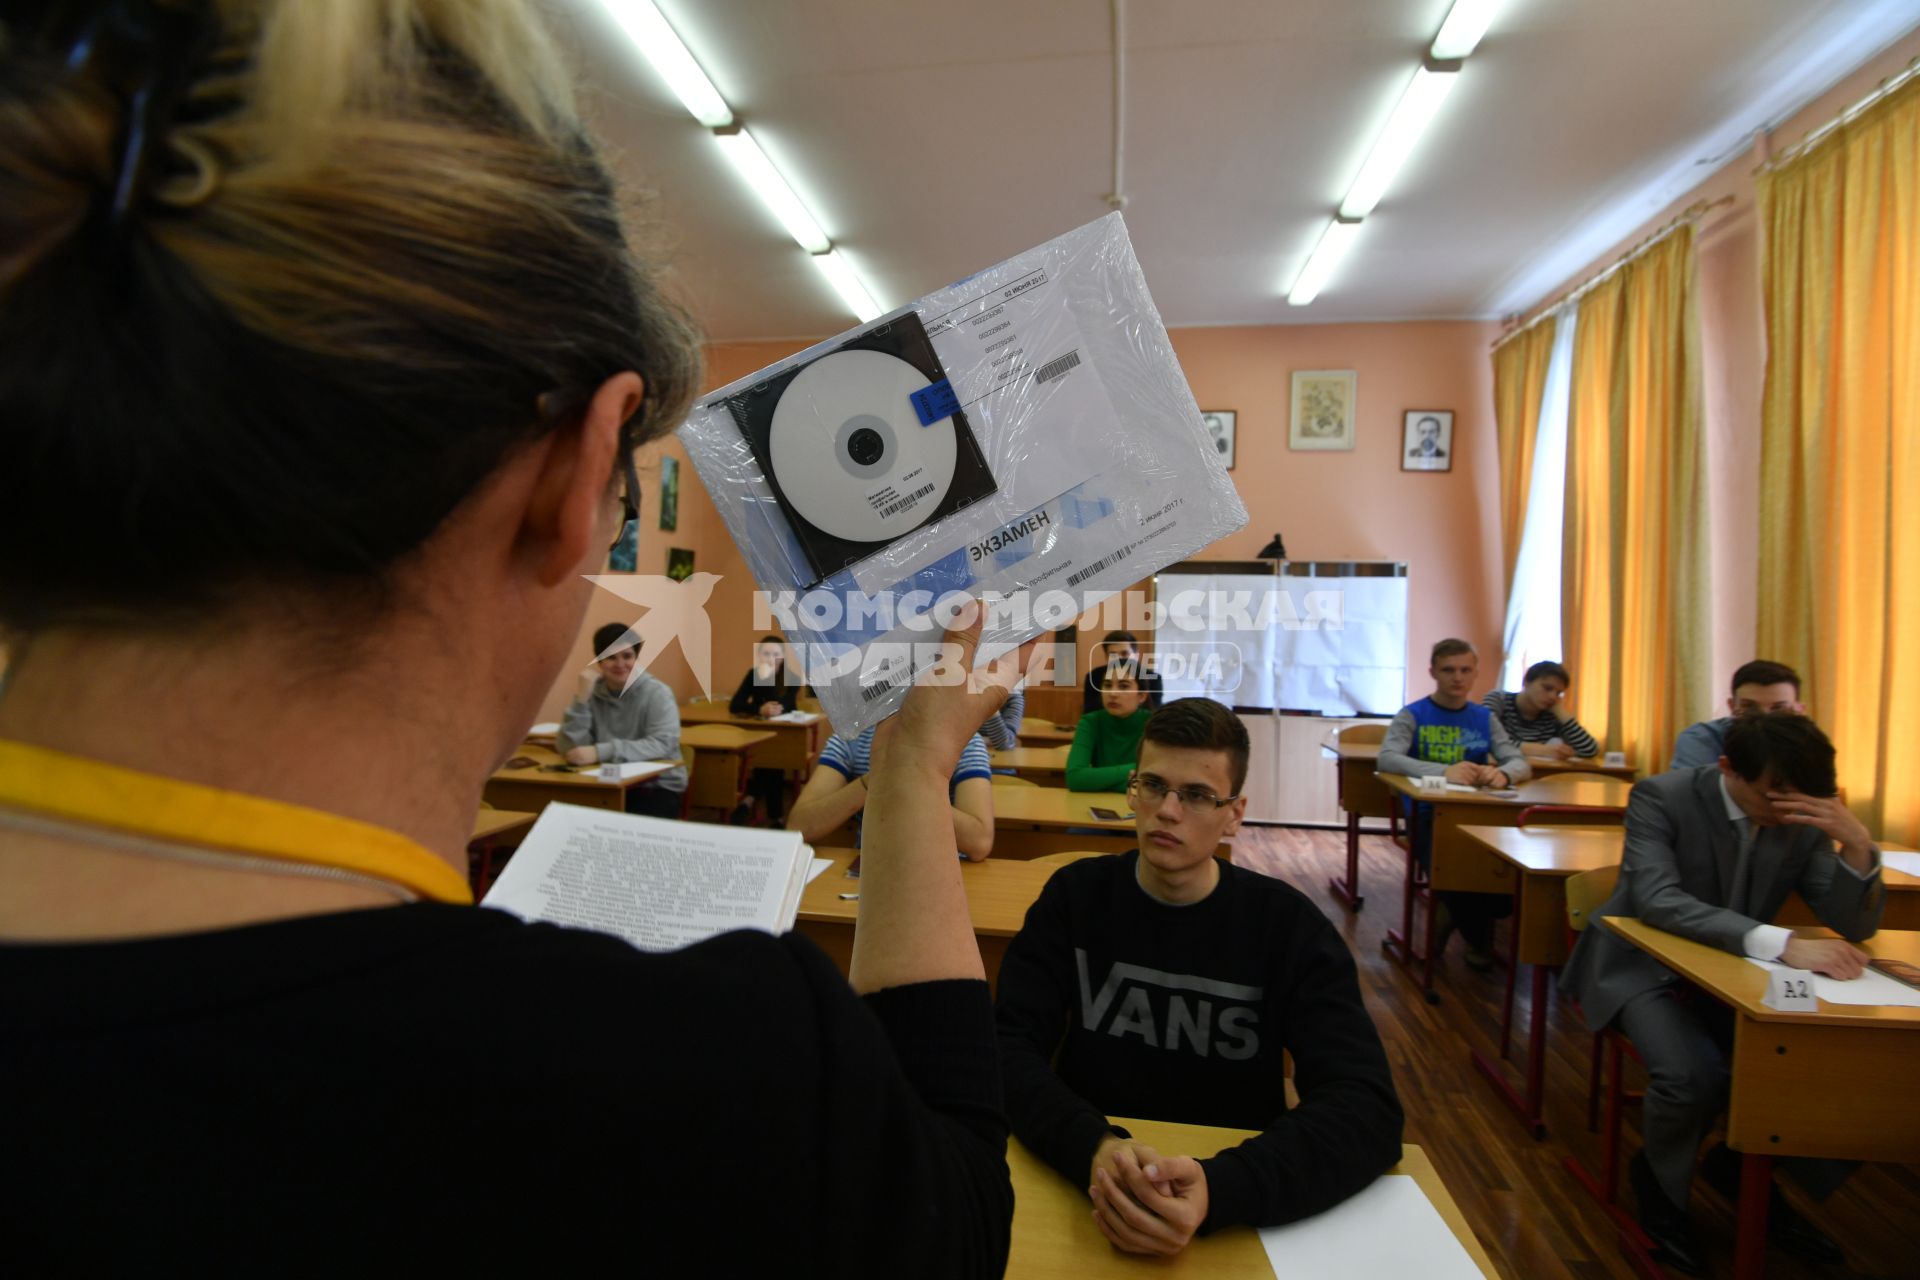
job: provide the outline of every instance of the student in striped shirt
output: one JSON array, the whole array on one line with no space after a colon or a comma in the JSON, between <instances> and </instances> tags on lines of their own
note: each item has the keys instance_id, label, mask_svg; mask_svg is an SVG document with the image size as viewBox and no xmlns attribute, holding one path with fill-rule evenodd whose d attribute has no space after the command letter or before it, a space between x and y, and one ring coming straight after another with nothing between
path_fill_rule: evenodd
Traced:
<instances>
[{"instance_id":1,"label":"student in striped shirt","mask_svg":"<svg viewBox=\"0 0 1920 1280\"><path fill-rule=\"evenodd\" d=\"M872 769L871 751L876 729L871 726L853 739L831 734L823 748L815 768L787 816L786 829L799 831L810 844L823 840L864 809L868 793L865 779ZM985 740L976 732L964 748L949 783L952 824L959 853L969 861L984 861L991 855L994 827L990 761Z\"/></svg>"},{"instance_id":2,"label":"student in striped shirt","mask_svg":"<svg viewBox=\"0 0 1920 1280\"><path fill-rule=\"evenodd\" d=\"M1566 667L1553 661L1540 661L1527 668L1520 692L1497 690L1488 693L1482 701L1526 756L1551 759L1589 758L1600 754L1600 747L1588 731L1565 709L1564 701L1571 679Z\"/></svg>"}]
</instances>

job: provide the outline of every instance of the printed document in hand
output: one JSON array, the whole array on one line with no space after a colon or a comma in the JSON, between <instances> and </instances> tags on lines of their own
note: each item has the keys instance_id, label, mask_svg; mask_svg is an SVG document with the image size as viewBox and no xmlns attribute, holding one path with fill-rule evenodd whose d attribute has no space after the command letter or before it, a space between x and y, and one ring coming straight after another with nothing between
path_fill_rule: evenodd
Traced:
<instances>
[{"instance_id":1,"label":"printed document in hand","mask_svg":"<svg viewBox=\"0 0 1920 1280\"><path fill-rule=\"evenodd\" d=\"M1257 1232L1277 1277L1339 1277L1344 1280L1481 1280L1482 1273L1412 1176L1388 1174L1349 1199L1313 1217L1278 1227L1262 1228Z\"/></svg>"},{"instance_id":2,"label":"printed document in hand","mask_svg":"<svg viewBox=\"0 0 1920 1280\"><path fill-rule=\"evenodd\" d=\"M528 919L595 930L622 937L645 951L674 950L729 930L747 928L779 934L792 929L803 887L814 860L798 833L680 822L563 804L548 805L482 903Z\"/></svg>"},{"instance_id":3,"label":"printed document in hand","mask_svg":"<svg viewBox=\"0 0 1920 1280\"><path fill-rule=\"evenodd\" d=\"M1852 1006L1891 1006L1920 1008L1920 992L1870 968L1854 980L1843 980L1816 973L1814 977L1815 995L1824 1003ZM1749 963L1768 971L1789 970L1791 966L1747 957Z\"/></svg>"}]
</instances>

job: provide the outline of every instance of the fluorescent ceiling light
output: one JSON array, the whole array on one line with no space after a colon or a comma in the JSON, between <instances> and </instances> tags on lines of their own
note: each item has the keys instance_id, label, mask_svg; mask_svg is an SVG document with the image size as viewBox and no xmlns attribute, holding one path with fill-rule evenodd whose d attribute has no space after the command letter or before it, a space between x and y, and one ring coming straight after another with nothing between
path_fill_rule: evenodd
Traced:
<instances>
[{"instance_id":1,"label":"fluorescent ceiling light","mask_svg":"<svg viewBox=\"0 0 1920 1280\"><path fill-rule=\"evenodd\" d=\"M812 259L842 299L855 314L861 324L881 315L880 308L854 273L844 257L836 250L812 254Z\"/></svg>"},{"instance_id":2,"label":"fluorescent ceiling light","mask_svg":"<svg viewBox=\"0 0 1920 1280\"><path fill-rule=\"evenodd\" d=\"M1446 60L1465 58L1472 53L1483 36L1502 0L1455 0L1430 50L1432 58Z\"/></svg>"},{"instance_id":3,"label":"fluorescent ceiling light","mask_svg":"<svg viewBox=\"0 0 1920 1280\"><path fill-rule=\"evenodd\" d=\"M1314 300L1352 246L1362 225L1359 220L1340 217L1331 221L1301 271L1288 295L1288 303L1297 306L1305 306Z\"/></svg>"},{"instance_id":4,"label":"fluorescent ceiling light","mask_svg":"<svg viewBox=\"0 0 1920 1280\"><path fill-rule=\"evenodd\" d=\"M696 120L710 128L726 127L734 121L729 107L656 6L651 0L603 0L604 6L628 34L643 55L679 98Z\"/></svg>"},{"instance_id":5,"label":"fluorescent ceiling light","mask_svg":"<svg viewBox=\"0 0 1920 1280\"><path fill-rule=\"evenodd\" d=\"M1382 133L1376 139L1363 166L1339 208L1341 217L1360 218L1371 212L1408 157L1458 79L1458 70L1437 71L1422 65L1406 89Z\"/></svg>"},{"instance_id":6,"label":"fluorescent ceiling light","mask_svg":"<svg viewBox=\"0 0 1920 1280\"><path fill-rule=\"evenodd\" d=\"M715 132L715 137L728 159L798 244L810 254L824 254L833 246L817 222L747 130L741 128L731 132Z\"/></svg>"}]
</instances>

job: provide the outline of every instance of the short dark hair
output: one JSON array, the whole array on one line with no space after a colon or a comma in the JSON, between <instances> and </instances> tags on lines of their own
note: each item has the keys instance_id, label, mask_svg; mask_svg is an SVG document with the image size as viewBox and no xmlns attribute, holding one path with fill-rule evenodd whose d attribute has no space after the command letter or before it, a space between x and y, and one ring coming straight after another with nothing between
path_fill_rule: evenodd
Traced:
<instances>
[{"instance_id":1,"label":"short dark hair","mask_svg":"<svg viewBox=\"0 0 1920 1280\"><path fill-rule=\"evenodd\" d=\"M1813 797L1830 797L1837 793L1834 746L1812 718L1784 711L1737 716L1726 732L1722 751L1734 772L1749 783L1766 776Z\"/></svg>"},{"instance_id":2,"label":"short dark hair","mask_svg":"<svg viewBox=\"0 0 1920 1280\"><path fill-rule=\"evenodd\" d=\"M1430 665L1436 665L1444 658L1461 654L1477 654L1475 647L1468 641L1458 638L1447 638L1436 643L1432 648L1430 658Z\"/></svg>"},{"instance_id":3,"label":"short dark hair","mask_svg":"<svg viewBox=\"0 0 1920 1280\"><path fill-rule=\"evenodd\" d=\"M1792 685L1797 698L1801 690L1801 681L1797 672L1785 664L1768 660L1754 660L1742 665L1734 672L1730 687L1730 695L1737 696L1737 689L1744 685L1754 685L1765 686L1784 683Z\"/></svg>"},{"instance_id":4,"label":"short dark hair","mask_svg":"<svg viewBox=\"0 0 1920 1280\"><path fill-rule=\"evenodd\" d=\"M593 637L594 652L597 657L615 649L630 647L638 650L642 643L641 637L632 631L628 625L615 622L605 624L595 630Z\"/></svg>"},{"instance_id":5,"label":"short dark hair","mask_svg":"<svg viewBox=\"0 0 1920 1280\"><path fill-rule=\"evenodd\" d=\"M755 644L776 644L785 645L784 637L773 634L769 634L761 637Z\"/></svg>"},{"instance_id":6,"label":"short dark hair","mask_svg":"<svg viewBox=\"0 0 1920 1280\"><path fill-rule=\"evenodd\" d=\"M1552 677L1570 685L1571 679L1567 668L1557 661L1545 660L1532 664L1526 671L1523 678L1523 685L1545 677Z\"/></svg>"},{"instance_id":7,"label":"short dark hair","mask_svg":"<svg viewBox=\"0 0 1920 1280\"><path fill-rule=\"evenodd\" d=\"M1136 636L1129 631L1121 630L1115 630L1107 633L1101 642L1103 646L1119 643L1124 643L1138 647L1139 643Z\"/></svg>"},{"instance_id":8,"label":"short dark hair","mask_svg":"<svg viewBox=\"0 0 1920 1280\"><path fill-rule=\"evenodd\" d=\"M1171 747L1221 751L1227 753L1233 792L1237 795L1244 787L1250 759L1250 745L1247 730L1238 716L1220 703L1201 697L1187 697L1168 702L1152 714L1144 730L1143 741Z\"/></svg>"}]
</instances>

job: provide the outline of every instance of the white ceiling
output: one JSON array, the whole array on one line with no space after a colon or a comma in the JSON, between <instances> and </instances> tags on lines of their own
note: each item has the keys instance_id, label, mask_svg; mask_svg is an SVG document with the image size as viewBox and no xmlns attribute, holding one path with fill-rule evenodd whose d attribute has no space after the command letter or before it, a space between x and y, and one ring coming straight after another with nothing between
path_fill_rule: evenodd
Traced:
<instances>
[{"instance_id":1,"label":"white ceiling","mask_svg":"<svg viewBox=\"0 0 1920 1280\"><path fill-rule=\"evenodd\" d=\"M1920 22L1917 0L1506 0L1441 115L1363 229L1352 254L1312 306L1289 308L1283 296L1450 6L1450 0L1127 0L1126 221L1164 321L1173 326L1500 316L1530 306L1725 161L1758 125L1774 123ZM1112 161L1112 39L1106 0L661 0L658 5L884 307L897 305L1106 212ZM823 335L854 323L844 306L595 0L563 0L563 37L576 51L591 87L588 107L625 178L656 193L654 242L714 340Z\"/></svg>"}]
</instances>

